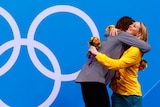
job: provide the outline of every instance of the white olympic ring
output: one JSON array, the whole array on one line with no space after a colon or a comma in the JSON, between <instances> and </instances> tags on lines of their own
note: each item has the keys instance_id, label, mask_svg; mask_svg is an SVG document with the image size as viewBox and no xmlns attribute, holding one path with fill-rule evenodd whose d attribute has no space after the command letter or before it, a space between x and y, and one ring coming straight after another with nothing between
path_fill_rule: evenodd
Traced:
<instances>
[{"instance_id":1,"label":"white olympic ring","mask_svg":"<svg viewBox=\"0 0 160 107\"><path fill-rule=\"evenodd\" d=\"M0 15L2 15L7 21L11 27L14 36L14 40L11 40L0 46L0 55L6 51L8 49L12 47L14 47L13 52L10 58L4 66L0 68L0 76L1 76L7 72L13 66L17 59L20 51L21 45L26 45L28 50L29 55L33 63L38 70L43 74L49 78L55 80L55 84L54 82L55 87L53 87L52 91L48 98L41 104L40 103L39 107L45 107L50 105L53 103L57 96L60 88L61 82L62 81L70 81L75 79L80 70L74 73L70 74L61 74L61 72L59 64L56 58L50 49L49 50L46 46L35 40L34 39L34 35L38 26L43 19L52 14L59 12L66 12L74 14L78 16L84 20L86 22L90 29L92 33L92 35L99 37L99 34L95 24L94 23L88 15L79 9L75 7L67 5L56 5L58 6L53 6L42 11L33 21L29 29L27 38L20 38L20 33L17 25L16 22L9 13L2 8L0 6ZM34 48L36 48L44 53L48 58L50 60L55 72L49 70L45 67L41 63L36 55ZM6 104L0 99L0 105L2 105L4 107L10 107Z\"/></svg>"}]
</instances>

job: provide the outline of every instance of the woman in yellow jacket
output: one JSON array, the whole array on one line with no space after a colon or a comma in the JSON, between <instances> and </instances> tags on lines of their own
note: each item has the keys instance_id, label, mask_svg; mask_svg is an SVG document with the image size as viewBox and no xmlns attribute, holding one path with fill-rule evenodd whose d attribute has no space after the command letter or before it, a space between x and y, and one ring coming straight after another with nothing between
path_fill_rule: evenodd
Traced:
<instances>
[{"instance_id":1,"label":"woman in yellow jacket","mask_svg":"<svg viewBox=\"0 0 160 107\"><path fill-rule=\"evenodd\" d=\"M142 56L143 53L141 52L139 48L131 46L124 52L120 59L112 59L110 58L105 54L98 52L94 46L91 46L89 50L92 54L96 55L95 57L97 60L98 61L109 69L116 70L115 78L112 79L110 86L113 91L112 98L112 107L142 107L142 95L140 83L138 81L138 69ZM136 22L132 24L126 32L127 32L137 36L136 37L145 41L147 41L148 37L148 34L147 29L143 23L139 22Z\"/></svg>"}]
</instances>

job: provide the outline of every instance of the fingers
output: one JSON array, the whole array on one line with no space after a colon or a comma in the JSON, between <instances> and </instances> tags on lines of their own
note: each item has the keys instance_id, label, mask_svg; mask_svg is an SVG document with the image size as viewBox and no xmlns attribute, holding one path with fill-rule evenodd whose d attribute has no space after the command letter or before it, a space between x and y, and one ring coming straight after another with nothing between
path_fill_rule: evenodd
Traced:
<instances>
[{"instance_id":1,"label":"fingers","mask_svg":"<svg viewBox=\"0 0 160 107\"><path fill-rule=\"evenodd\" d=\"M90 46L89 50L92 54L96 55L98 52L96 48L97 47L91 46Z\"/></svg>"},{"instance_id":2,"label":"fingers","mask_svg":"<svg viewBox=\"0 0 160 107\"><path fill-rule=\"evenodd\" d=\"M93 51L95 47L94 46L90 46L89 51Z\"/></svg>"},{"instance_id":3,"label":"fingers","mask_svg":"<svg viewBox=\"0 0 160 107\"><path fill-rule=\"evenodd\" d=\"M116 28L112 28L110 31L110 36L116 36L118 34L118 30Z\"/></svg>"}]
</instances>

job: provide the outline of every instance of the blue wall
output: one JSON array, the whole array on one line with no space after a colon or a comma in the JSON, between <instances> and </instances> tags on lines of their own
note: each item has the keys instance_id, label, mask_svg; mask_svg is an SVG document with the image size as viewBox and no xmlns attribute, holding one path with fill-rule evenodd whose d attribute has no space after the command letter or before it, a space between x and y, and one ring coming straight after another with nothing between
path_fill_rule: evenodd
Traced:
<instances>
[{"instance_id":1,"label":"blue wall","mask_svg":"<svg viewBox=\"0 0 160 107\"><path fill-rule=\"evenodd\" d=\"M138 0L131 1L126 0L112 1L100 0L102 1L94 0L81 1L79 0L47 0L43 1L35 0L14 0L10 1L2 0L0 2L0 86L0 107L38 107L84 107L84 105L79 84L76 84L74 80L76 77L82 66L87 59L85 55L88 49L87 42L92 35L99 36L102 41L104 37L105 28L110 24L115 24L118 19L123 16L129 16L138 21L144 22L148 28L149 34L149 42L151 46L151 51L145 54L144 57L148 63L148 68L143 72L139 72L139 80L142 86L143 96L143 103L144 107L156 107L160 106L158 102L160 95L159 91L160 87L160 71L157 69L160 63L160 56L159 52L160 48L158 44L160 40L160 35L159 25L160 21L159 6L160 4L154 1ZM110 96L112 92L109 88Z\"/></svg>"}]
</instances>

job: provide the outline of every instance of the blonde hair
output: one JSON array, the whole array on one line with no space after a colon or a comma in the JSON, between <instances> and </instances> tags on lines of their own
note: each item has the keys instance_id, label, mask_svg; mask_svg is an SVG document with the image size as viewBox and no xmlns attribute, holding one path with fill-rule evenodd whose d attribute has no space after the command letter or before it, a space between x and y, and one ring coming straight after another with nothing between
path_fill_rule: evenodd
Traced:
<instances>
[{"instance_id":1,"label":"blonde hair","mask_svg":"<svg viewBox=\"0 0 160 107\"><path fill-rule=\"evenodd\" d=\"M148 39L148 32L147 28L144 23L140 22L140 27L139 31L141 34L141 40L144 40L146 42Z\"/></svg>"}]
</instances>

